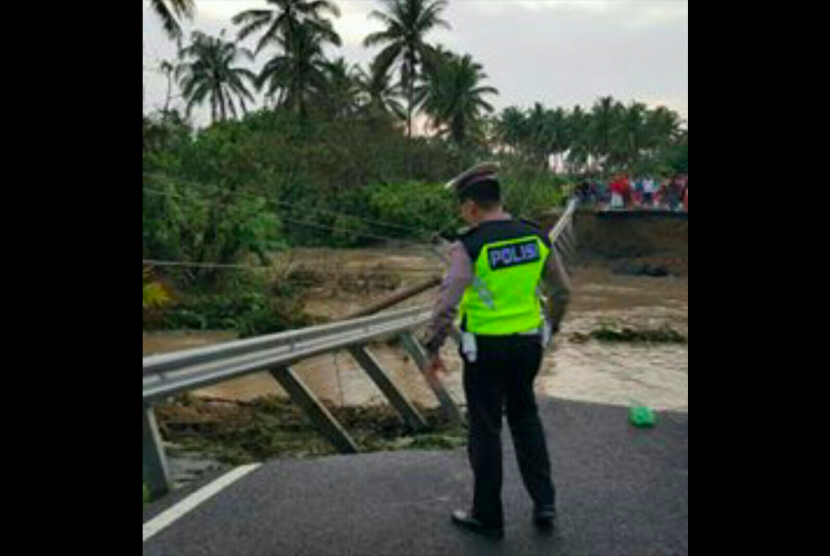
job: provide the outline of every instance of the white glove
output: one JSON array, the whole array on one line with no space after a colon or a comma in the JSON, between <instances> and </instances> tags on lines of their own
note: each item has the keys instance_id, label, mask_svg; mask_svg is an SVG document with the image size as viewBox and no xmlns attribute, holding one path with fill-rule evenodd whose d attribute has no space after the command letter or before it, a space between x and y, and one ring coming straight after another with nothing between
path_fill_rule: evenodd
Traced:
<instances>
[{"instance_id":1,"label":"white glove","mask_svg":"<svg viewBox=\"0 0 830 556\"><path fill-rule=\"evenodd\" d=\"M465 356L467 361L470 363L476 362L477 356L477 345L475 335L466 331L465 333L462 333L462 352Z\"/></svg>"}]
</instances>

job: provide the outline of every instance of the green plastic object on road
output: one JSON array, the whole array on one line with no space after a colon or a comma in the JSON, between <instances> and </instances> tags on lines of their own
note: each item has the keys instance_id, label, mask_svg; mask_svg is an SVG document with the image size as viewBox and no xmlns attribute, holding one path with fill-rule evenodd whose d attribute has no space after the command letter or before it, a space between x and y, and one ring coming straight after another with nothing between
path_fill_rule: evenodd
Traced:
<instances>
[{"instance_id":1,"label":"green plastic object on road","mask_svg":"<svg viewBox=\"0 0 830 556\"><path fill-rule=\"evenodd\" d=\"M654 426L656 419L654 411L650 407L639 405L630 407L630 421L634 426L642 428Z\"/></svg>"}]
</instances>

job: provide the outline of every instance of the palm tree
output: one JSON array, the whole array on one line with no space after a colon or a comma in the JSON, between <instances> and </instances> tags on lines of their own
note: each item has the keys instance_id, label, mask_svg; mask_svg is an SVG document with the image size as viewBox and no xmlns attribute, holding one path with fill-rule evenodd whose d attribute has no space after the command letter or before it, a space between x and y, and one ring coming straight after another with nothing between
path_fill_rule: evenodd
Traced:
<instances>
[{"instance_id":1,"label":"palm tree","mask_svg":"<svg viewBox=\"0 0 830 556\"><path fill-rule=\"evenodd\" d=\"M194 0L151 0L150 5L161 19L164 29L170 38L177 38L181 36L181 29L178 20L180 17L192 18L195 9Z\"/></svg>"},{"instance_id":2,"label":"palm tree","mask_svg":"<svg viewBox=\"0 0 830 556\"><path fill-rule=\"evenodd\" d=\"M238 47L235 42L228 42L223 39L224 31L216 38L197 31L192 34L191 44L180 51L180 56L183 61L175 72L181 83L182 95L187 101L186 114L190 116L193 106L200 105L206 98L210 98L212 123L219 119L223 121L227 119L227 111L235 118L237 113L234 97L239 101L243 114L247 112L246 100L255 102L245 82L252 84L256 83L256 75L248 69L235 65L238 58L253 59L253 54L247 49Z\"/></svg>"},{"instance_id":3,"label":"palm tree","mask_svg":"<svg viewBox=\"0 0 830 556\"><path fill-rule=\"evenodd\" d=\"M550 110L544 108L540 103L536 103L529 116L529 120L532 133L532 145L535 156L546 169L549 164L549 156L554 155L554 162L560 154L568 150L570 143L570 135L565 111L561 108Z\"/></svg>"},{"instance_id":4,"label":"palm tree","mask_svg":"<svg viewBox=\"0 0 830 556\"><path fill-rule=\"evenodd\" d=\"M576 105L567 117L570 134L570 147L568 152L567 161L571 171L580 172L587 162L590 153L589 144L590 116L584 112L580 105Z\"/></svg>"},{"instance_id":5,"label":"palm tree","mask_svg":"<svg viewBox=\"0 0 830 556\"><path fill-rule=\"evenodd\" d=\"M553 155L558 158L561 166L563 156L571 147L573 139L573 134L570 125L570 121L566 112L563 108L559 107L549 112L549 120L553 135L552 148Z\"/></svg>"},{"instance_id":6,"label":"palm tree","mask_svg":"<svg viewBox=\"0 0 830 556\"><path fill-rule=\"evenodd\" d=\"M166 117L169 113L169 106L172 99L172 88L175 78L175 73L177 69L177 63L166 60L162 60L159 65L159 70L165 75L167 82L167 89L164 107L162 111L163 116Z\"/></svg>"},{"instance_id":7,"label":"palm tree","mask_svg":"<svg viewBox=\"0 0 830 556\"><path fill-rule=\"evenodd\" d=\"M349 116L357 110L358 102L358 95L360 90L358 82L358 68L347 64L345 58L341 57L324 65L324 72L326 79L325 96L324 101L330 112L335 118Z\"/></svg>"},{"instance_id":8,"label":"palm tree","mask_svg":"<svg viewBox=\"0 0 830 556\"><path fill-rule=\"evenodd\" d=\"M499 113L489 113L482 115L480 125L482 138L486 152L491 153L495 152L501 145L500 126Z\"/></svg>"},{"instance_id":9,"label":"palm tree","mask_svg":"<svg viewBox=\"0 0 830 556\"><path fill-rule=\"evenodd\" d=\"M427 84L423 89L424 101L424 111L431 116L434 127L442 134L447 134L456 145L465 145L473 134L478 131L483 112L491 113L495 109L484 99L484 95L498 95L498 90L490 86L482 86L481 82L488 77L482 70L482 66L472 60L470 55L459 56L443 53L437 67L430 74Z\"/></svg>"},{"instance_id":10,"label":"palm tree","mask_svg":"<svg viewBox=\"0 0 830 556\"><path fill-rule=\"evenodd\" d=\"M549 164L548 158L553 149L553 140L554 132L551 127L548 112L541 103L536 102L527 115L527 120L528 146L531 158L544 168L548 168Z\"/></svg>"},{"instance_id":11,"label":"palm tree","mask_svg":"<svg viewBox=\"0 0 830 556\"><path fill-rule=\"evenodd\" d=\"M601 161L605 172L608 158L613 154L615 134L618 125L619 103L615 103L613 97L607 96L597 100L592 109L591 115L590 146L591 153L596 161Z\"/></svg>"},{"instance_id":12,"label":"palm tree","mask_svg":"<svg viewBox=\"0 0 830 556\"><path fill-rule=\"evenodd\" d=\"M660 106L647 114L645 123L648 146L652 148L660 148L661 146L669 144L677 140L681 132L681 120L678 114L663 106Z\"/></svg>"},{"instance_id":13,"label":"palm tree","mask_svg":"<svg viewBox=\"0 0 830 556\"><path fill-rule=\"evenodd\" d=\"M526 115L522 110L515 106L511 106L503 109L497 125L498 132L501 142L512 148L513 152L518 154L522 152L524 146L527 142L528 134L528 127Z\"/></svg>"},{"instance_id":14,"label":"palm tree","mask_svg":"<svg viewBox=\"0 0 830 556\"><path fill-rule=\"evenodd\" d=\"M259 53L267 44L276 44L280 46L291 45L291 36L297 28L304 27L313 29L321 38L323 42L329 42L340 47L341 39L334 30L330 21L323 16L327 13L335 17L340 17L340 9L330 0L266 0L267 3L276 6L272 9L257 9L247 10L236 15L232 19L233 25L241 25L238 34L238 39L243 40L253 33L267 27L257 43L255 54Z\"/></svg>"},{"instance_id":15,"label":"palm tree","mask_svg":"<svg viewBox=\"0 0 830 556\"><path fill-rule=\"evenodd\" d=\"M432 63L432 47L425 42L426 33L437 27L450 28L449 24L439 17L448 4L447 0L383 0L384 11L375 10L370 13L371 18L380 20L385 26L385 30L370 34L364 41L364 47L384 46L375 59L378 69L384 72L395 65L400 67L400 83L407 99L407 138L412 136L412 116L415 109L415 88L424 65Z\"/></svg>"},{"instance_id":16,"label":"palm tree","mask_svg":"<svg viewBox=\"0 0 830 556\"><path fill-rule=\"evenodd\" d=\"M643 103L633 102L628 108L624 108L622 112L622 118L620 125L621 140L619 145L621 153L630 167L636 165L639 160L642 148L646 142L645 131L646 133L646 120L647 108Z\"/></svg>"},{"instance_id":17,"label":"palm tree","mask_svg":"<svg viewBox=\"0 0 830 556\"><path fill-rule=\"evenodd\" d=\"M685 129L678 131L676 139L671 143L665 146L665 159L670 168L677 173L684 174L688 174L688 130Z\"/></svg>"},{"instance_id":18,"label":"palm tree","mask_svg":"<svg viewBox=\"0 0 830 556\"><path fill-rule=\"evenodd\" d=\"M286 43L287 38L279 38L278 42L283 53L278 54L269 60L262 69L256 83L259 90L265 87L265 96L271 98L277 95L277 106L286 107L300 115L303 120L308 112L308 106L326 90L327 85L326 74L328 62L324 56L322 47L325 37L309 26L300 26L295 28L290 36L290 44Z\"/></svg>"},{"instance_id":19,"label":"palm tree","mask_svg":"<svg viewBox=\"0 0 830 556\"><path fill-rule=\"evenodd\" d=\"M401 119L406 117L405 110L398 99L401 95L401 90L399 84L393 83L391 71L379 69L378 63L371 63L368 73L361 68L357 68L356 77L361 105L372 111L386 115L391 114Z\"/></svg>"}]
</instances>

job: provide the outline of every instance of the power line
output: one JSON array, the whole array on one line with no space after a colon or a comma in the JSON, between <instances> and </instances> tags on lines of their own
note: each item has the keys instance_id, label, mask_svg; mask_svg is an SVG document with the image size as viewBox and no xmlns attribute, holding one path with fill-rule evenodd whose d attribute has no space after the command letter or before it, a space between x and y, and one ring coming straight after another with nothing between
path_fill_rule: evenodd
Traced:
<instances>
[{"instance_id":1,"label":"power line","mask_svg":"<svg viewBox=\"0 0 830 556\"><path fill-rule=\"evenodd\" d=\"M210 268L228 268L258 270L279 270L272 266L258 266L242 264L186 261L177 261L153 259L142 259L143 263L148 265L162 267L187 267ZM438 271L438 268L418 269L408 269L388 270L373 268L365 264L363 268L353 269L344 268L337 266L340 272L355 274L362 272L393 273L426 273ZM316 267L312 265L305 266L305 263L298 263L297 270L302 271L329 272L331 268L324 265L321 267Z\"/></svg>"},{"instance_id":2,"label":"power line","mask_svg":"<svg viewBox=\"0 0 830 556\"><path fill-rule=\"evenodd\" d=\"M366 238L392 242L401 244L421 247L430 246L428 242L410 240L359 231L351 228L339 227L301 220L296 219L284 216L279 216L280 220L286 222L324 230L334 233L339 232L343 232ZM219 203L207 201L200 199L190 199L174 193L147 188L145 187L143 191L152 195L163 196L170 196L208 206L215 206ZM224 206L225 210L235 211L243 210L243 207L231 206Z\"/></svg>"},{"instance_id":3,"label":"power line","mask_svg":"<svg viewBox=\"0 0 830 556\"><path fill-rule=\"evenodd\" d=\"M363 289L359 283L351 287L347 287L330 281L301 279L288 277L290 278L280 279L274 283L280 285L290 287L297 287L310 290L317 289L330 290L334 290L342 292L347 292L351 289L359 291ZM205 293L207 294L188 294L188 296L209 296L217 294ZM377 288L376 284L372 289ZM394 284L396 288L399 284ZM367 290L372 286L367 286Z\"/></svg>"},{"instance_id":4,"label":"power line","mask_svg":"<svg viewBox=\"0 0 830 556\"><path fill-rule=\"evenodd\" d=\"M328 209L314 208L313 207L309 209L321 213L326 213L338 216L343 216L355 219L365 223L378 225L431 236L436 233L424 228L417 228L364 217L340 211L333 211ZM164 180L175 183L180 183L184 185L192 185L203 189L210 188L217 192L222 192L215 186L203 183L155 173L144 172L143 176ZM300 208L304 210L309 210L307 206L300 207L297 203L273 199L274 203L292 208ZM262 198L261 195L252 194L242 191L227 192L225 194L247 196L254 198Z\"/></svg>"},{"instance_id":5,"label":"power line","mask_svg":"<svg viewBox=\"0 0 830 556\"><path fill-rule=\"evenodd\" d=\"M364 223L377 225L400 230L414 232L424 235L434 235L429 230L418 228L414 228L371 219L344 212L334 211L328 209L312 208L315 212L330 214L336 216L342 216L354 219ZM307 207L301 207L297 204L286 201L275 200L274 203L291 208L302 208L307 210Z\"/></svg>"},{"instance_id":6,"label":"power line","mask_svg":"<svg viewBox=\"0 0 830 556\"><path fill-rule=\"evenodd\" d=\"M173 267L196 268L252 270L257 271L278 271L282 270L272 266L257 266L241 264L185 261L176 261L152 259L143 259L143 264L155 267ZM363 274L378 275L421 274L428 274L440 272L440 269L407 269L389 270L374 268L350 269L337 266L337 273L344 275L359 275ZM303 272L332 273L332 268L328 267L316 268L303 266L302 262L294 272ZM288 282L296 279L291 279L289 274ZM310 283L316 283L313 279Z\"/></svg>"},{"instance_id":7,"label":"power line","mask_svg":"<svg viewBox=\"0 0 830 556\"><path fill-rule=\"evenodd\" d=\"M334 232L344 232L353 234L362 237L387 241L416 246L425 246L431 244L421 241L416 241L396 238L363 232L347 228L342 228L306 221L294 219L282 216L280 219L291 223Z\"/></svg>"},{"instance_id":8,"label":"power line","mask_svg":"<svg viewBox=\"0 0 830 556\"><path fill-rule=\"evenodd\" d=\"M328 225L302 220L280 215L280 220L291 223L332 232L343 232L355 235L355 236L392 242L407 245L422 247L428 247L432 245L430 242L410 240L403 238L397 238L373 233L365 232L351 228ZM143 191L153 195L174 197L208 206L216 206L218 202L212 202L201 199L196 199L188 198L173 192L160 190L144 187ZM242 195L252 199L269 201L268 199L261 196ZM225 210L243 210L243 207L229 206L225 206ZM318 211L319 209L311 208L306 210Z\"/></svg>"}]
</instances>

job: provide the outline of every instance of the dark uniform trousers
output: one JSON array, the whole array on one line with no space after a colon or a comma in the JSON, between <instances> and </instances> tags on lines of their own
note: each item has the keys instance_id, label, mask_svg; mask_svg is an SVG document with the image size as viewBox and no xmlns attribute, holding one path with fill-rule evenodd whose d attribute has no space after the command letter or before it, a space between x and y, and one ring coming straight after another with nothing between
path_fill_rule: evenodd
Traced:
<instances>
[{"instance_id":1,"label":"dark uniform trousers","mask_svg":"<svg viewBox=\"0 0 830 556\"><path fill-rule=\"evenodd\" d=\"M471 364L462 353L464 364L463 382L467 401L469 428L468 453L474 475L474 495L472 516L488 526L503 526L504 521L501 497L502 479L502 456L501 435L502 417L505 412L512 436L519 467L525 487L537 508L553 508L555 501L555 494L546 442L535 399L533 383L541 365L542 353L540 336L511 335L507 336L476 336L477 348L477 360Z\"/></svg>"}]
</instances>

